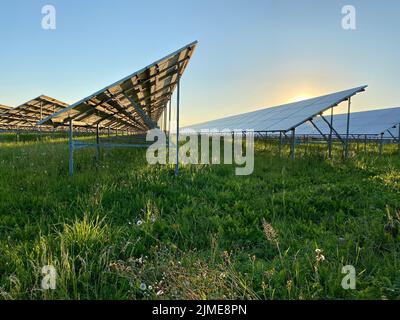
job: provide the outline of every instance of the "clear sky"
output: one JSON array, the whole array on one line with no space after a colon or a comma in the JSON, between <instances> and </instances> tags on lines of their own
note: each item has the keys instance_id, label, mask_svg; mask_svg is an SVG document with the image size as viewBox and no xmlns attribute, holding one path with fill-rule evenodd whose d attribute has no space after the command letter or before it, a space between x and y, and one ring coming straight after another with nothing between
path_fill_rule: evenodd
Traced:
<instances>
[{"instance_id":1,"label":"clear sky","mask_svg":"<svg viewBox=\"0 0 400 320\"><path fill-rule=\"evenodd\" d=\"M76 101L195 40L200 42L182 82L182 124L186 125L284 103L303 97L311 97L365 84L369 85L367 92L354 97L354 110L400 105L400 91L398 87L400 76L400 0L377 1L371 0L201 0L151 0L147 1L125 0L1 0L0 5L0 103L15 106L43 93L71 104ZM42 5L53 4L57 11L57 29L52 31L41 29ZM352 32L341 28L342 6L348 4L355 6L357 15L357 29Z\"/></svg>"}]
</instances>

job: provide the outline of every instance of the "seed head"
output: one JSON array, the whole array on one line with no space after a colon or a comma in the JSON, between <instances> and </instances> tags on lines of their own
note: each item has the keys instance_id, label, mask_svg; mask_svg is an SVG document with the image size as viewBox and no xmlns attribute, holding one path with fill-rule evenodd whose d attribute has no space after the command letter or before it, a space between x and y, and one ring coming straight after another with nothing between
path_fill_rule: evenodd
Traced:
<instances>
[{"instance_id":1,"label":"seed head","mask_svg":"<svg viewBox=\"0 0 400 320\"><path fill-rule=\"evenodd\" d=\"M278 235L274 228L273 228L271 224L267 223L265 219L262 219L262 221L264 233L268 241L272 243L277 244L278 242Z\"/></svg>"}]
</instances>

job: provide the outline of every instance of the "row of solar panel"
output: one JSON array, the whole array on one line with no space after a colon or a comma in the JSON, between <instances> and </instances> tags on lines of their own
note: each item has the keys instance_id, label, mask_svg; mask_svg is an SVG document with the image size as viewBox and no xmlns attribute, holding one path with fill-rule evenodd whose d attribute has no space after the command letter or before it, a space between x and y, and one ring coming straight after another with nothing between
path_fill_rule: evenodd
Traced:
<instances>
[{"instance_id":1,"label":"row of solar panel","mask_svg":"<svg viewBox=\"0 0 400 320\"><path fill-rule=\"evenodd\" d=\"M295 128L296 135L326 135L331 133L331 126L336 133L340 135L347 134L347 125L349 122L349 134L356 135L380 136L382 134L387 137L398 139L398 131L393 129L400 127L400 108L398 107L350 113L350 117L348 120L348 114L339 114L332 116L323 114L328 110L349 99L356 94L365 90L367 86L363 86L348 90L319 97L279 106L227 117L190 126L183 129L191 129L196 131L207 130L225 131L226 130L252 130L256 132L287 132Z\"/></svg>"},{"instance_id":2,"label":"row of solar panel","mask_svg":"<svg viewBox=\"0 0 400 320\"><path fill-rule=\"evenodd\" d=\"M196 130L209 129L216 130L233 129L275 132L286 132L301 125L310 119L314 118L319 114L340 103L347 100L358 93L365 91L366 86L363 86L351 89L314 98L301 101L264 109L211 121L187 127Z\"/></svg>"},{"instance_id":3,"label":"row of solar panel","mask_svg":"<svg viewBox=\"0 0 400 320\"><path fill-rule=\"evenodd\" d=\"M361 112L351 112L350 117L349 134L356 136L364 135L375 136L382 134L386 137L391 138L398 138L398 130L400 122L400 110L399 106L394 108L389 108L365 111ZM313 120L314 125L309 122L304 124L296 129L296 133L302 135L319 135L321 132L325 135L329 134L331 130L328 124L332 121L333 128L340 134L345 134L347 130L347 114L335 114L331 119L330 115L325 116L325 120L320 116Z\"/></svg>"},{"instance_id":4,"label":"row of solar panel","mask_svg":"<svg viewBox=\"0 0 400 320\"><path fill-rule=\"evenodd\" d=\"M69 106L63 102L43 95L14 108L0 107L0 128L26 127L30 128L38 126L56 128L68 126L71 121L74 126L92 128L97 127L140 132L145 132L157 126L158 121L165 110L177 85L191 58L198 42L193 42L160 60L97 92ZM287 132L296 128L296 134L324 134L330 131L329 122L321 115L326 111L349 99L355 95L366 90L367 85L306 100L219 119L195 125L188 127L195 130L210 129L215 130L234 129L274 132ZM400 108L395 108L388 109L353 113L350 119L350 133L376 135L389 130L400 123ZM336 115L332 120L336 131L343 135L347 129L347 115Z\"/></svg>"},{"instance_id":5,"label":"row of solar panel","mask_svg":"<svg viewBox=\"0 0 400 320\"><path fill-rule=\"evenodd\" d=\"M0 112L0 128L24 127L29 128L40 126L56 128L66 126L72 121L74 126L92 128L96 127L143 132L155 127L166 107L198 43L194 42L109 86L71 105L65 103L47 96L41 96L12 109L4 107Z\"/></svg>"},{"instance_id":6,"label":"row of solar panel","mask_svg":"<svg viewBox=\"0 0 400 320\"><path fill-rule=\"evenodd\" d=\"M30 129L35 128L39 120L43 119L43 117L51 115L58 111L62 110L69 105L56 99L43 95L22 104L15 108L4 106L0 107L0 128L23 128Z\"/></svg>"}]
</instances>

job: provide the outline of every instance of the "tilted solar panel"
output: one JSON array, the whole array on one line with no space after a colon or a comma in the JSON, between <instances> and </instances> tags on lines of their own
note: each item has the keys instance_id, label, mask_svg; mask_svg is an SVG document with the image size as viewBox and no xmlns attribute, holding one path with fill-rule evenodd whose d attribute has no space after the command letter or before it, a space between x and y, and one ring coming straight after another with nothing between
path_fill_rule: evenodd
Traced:
<instances>
[{"instance_id":1,"label":"tilted solar panel","mask_svg":"<svg viewBox=\"0 0 400 320\"><path fill-rule=\"evenodd\" d=\"M387 130L400 123L400 110L399 106L394 108L389 108L372 110L360 112L352 112L350 115L350 121L349 134L354 135L379 135L386 132ZM340 134L345 134L347 127L347 114L337 114L333 116L333 128ZM305 123L299 127L296 131L297 134L319 134L317 130L309 123ZM325 134L329 134L330 130L329 127L321 117L317 117L314 121L315 125ZM330 114L324 118L330 122Z\"/></svg>"},{"instance_id":2,"label":"tilted solar panel","mask_svg":"<svg viewBox=\"0 0 400 320\"><path fill-rule=\"evenodd\" d=\"M0 125L3 127L21 127L32 128L36 126L37 122L46 117L68 106L68 104L58 100L45 95L41 95L41 96L26 102L21 105L17 107L6 110L0 114Z\"/></svg>"},{"instance_id":3,"label":"tilted solar panel","mask_svg":"<svg viewBox=\"0 0 400 320\"><path fill-rule=\"evenodd\" d=\"M182 76L197 45L196 41L144 68L105 88L42 120L39 124L48 124L56 127L68 125L72 119L74 126L95 127L99 125L104 128L127 130L143 132L155 127L170 99L178 82L178 78Z\"/></svg>"},{"instance_id":4,"label":"tilted solar panel","mask_svg":"<svg viewBox=\"0 0 400 320\"><path fill-rule=\"evenodd\" d=\"M314 117L326 110L337 105L358 93L365 91L366 86L359 87L318 97L310 99L269 108L264 109L211 121L186 127L198 131L202 129L225 130L223 129L238 130L249 130L275 132L286 132L301 125L301 124Z\"/></svg>"},{"instance_id":5,"label":"tilted solar panel","mask_svg":"<svg viewBox=\"0 0 400 320\"><path fill-rule=\"evenodd\" d=\"M0 113L1 113L10 109L11 109L11 107L0 104Z\"/></svg>"}]
</instances>

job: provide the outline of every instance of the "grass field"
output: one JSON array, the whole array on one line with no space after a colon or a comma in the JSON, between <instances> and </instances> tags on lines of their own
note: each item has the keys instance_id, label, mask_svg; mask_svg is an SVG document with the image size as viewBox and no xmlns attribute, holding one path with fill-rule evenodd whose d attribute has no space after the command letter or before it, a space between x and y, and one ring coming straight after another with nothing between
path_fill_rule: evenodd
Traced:
<instances>
[{"instance_id":1,"label":"grass field","mask_svg":"<svg viewBox=\"0 0 400 320\"><path fill-rule=\"evenodd\" d=\"M232 166L189 166L182 169L179 177L173 176L173 167L155 167L146 165L145 150L105 150L99 162L94 161L94 150L80 150L75 157L76 169L74 178L68 177L68 148L66 140L13 142L12 135L2 135L0 145L0 299L7 299L266 299L400 299L400 251L398 230L400 225L400 157L395 146L385 146L384 157L379 157L375 146L369 145L367 153L351 151L352 158L344 163L337 154L333 160L326 159L324 146L299 147L297 161L278 157L276 145L256 143L255 171L251 176L237 177ZM56 290L41 290L41 268L46 265L53 265L57 272ZM345 275L340 272L344 265L354 265L357 276L356 290L344 290L340 284Z\"/></svg>"}]
</instances>

